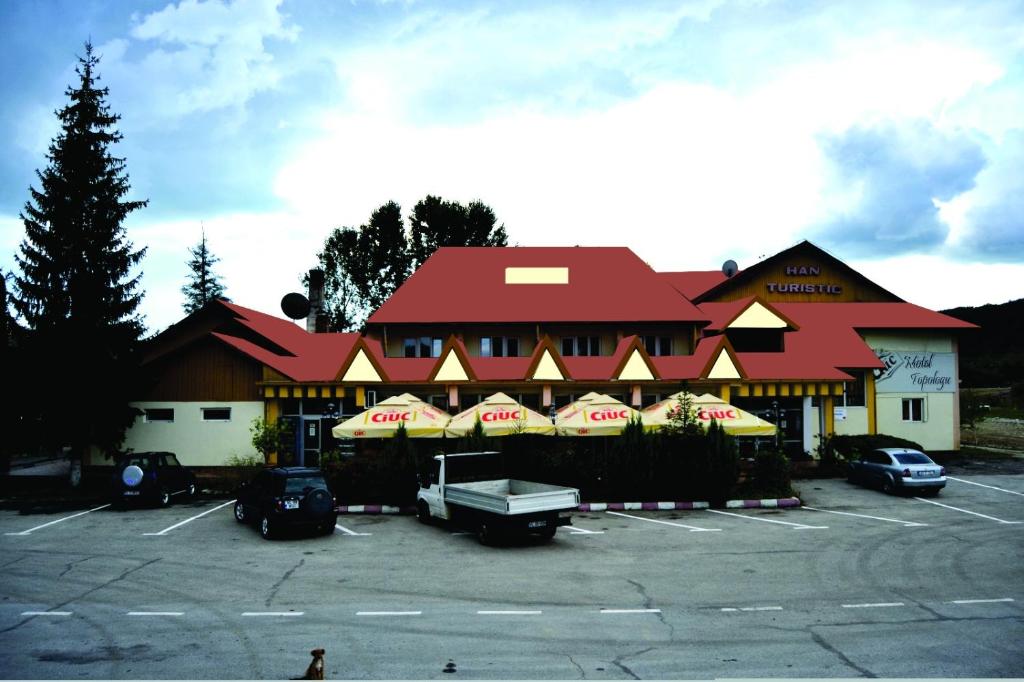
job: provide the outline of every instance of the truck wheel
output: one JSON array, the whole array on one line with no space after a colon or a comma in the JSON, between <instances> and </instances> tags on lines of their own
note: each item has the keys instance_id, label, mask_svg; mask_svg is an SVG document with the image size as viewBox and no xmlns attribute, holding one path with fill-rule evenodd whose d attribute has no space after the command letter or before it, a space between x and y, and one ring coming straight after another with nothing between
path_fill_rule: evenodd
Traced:
<instances>
[{"instance_id":1,"label":"truck wheel","mask_svg":"<svg viewBox=\"0 0 1024 682\"><path fill-rule=\"evenodd\" d=\"M197 494L198 490L196 483L190 483L186 489L186 496L189 498L195 498Z\"/></svg>"},{"instance_id":2,"label":"truck wheel","mask_svg":"<svg viewBox=\"0 0 1024 682\"><path fill-rule=\"evenodd\" d=\"M430 512L427 503L420 501L417 505L417 518L420 523L426 525L430 524L431 520Z\"/></svg>"},{"instance_id":3,"label":"truck wheel","mask_svg":"<svg viewBox=\"0 0 1024 682\"><path fill-rule=\"evenodd\" d=\"M549 541L554 538L557 528L556 526L552 526L545 529L539 533L540 538L545 541Z\"/></svg>"},{"instance_id":4,"label":"truck wheel","mask_svg":"<svg viewBox=\"0 0 1024 682\"><path fill-rule=\"evenodd\" d=\"M477 537L480 544L485 545L489 545L493 543L494 539L494 532L486 522L480 522L477 532Z\"/></svg>"},{"instance_id":5,"label":"truck wheel","mask_svg":"<svg viewBox=\"0 0 1024 682\"><path fill-rule=\"evenodd\" d=\"M161 488L158 493L158 503L160 507L165 507L169 506L171 498L170 494L165 488Z\"/></svg>"}]
</instances>

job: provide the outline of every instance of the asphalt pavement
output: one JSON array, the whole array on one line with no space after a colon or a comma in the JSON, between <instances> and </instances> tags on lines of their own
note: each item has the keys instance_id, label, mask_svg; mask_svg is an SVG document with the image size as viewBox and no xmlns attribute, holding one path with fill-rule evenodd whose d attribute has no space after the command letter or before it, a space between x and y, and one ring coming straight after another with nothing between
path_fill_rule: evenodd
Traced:
<instances>
[{"instance_id":1,"label":"asphalt pavement","mask_svg":"<svg viewBox=\"0 0 1024 682\"><path fill-rule=\"evenodd\" d=\"M652 679L732 677L1024 677L1024 593L1020 566L1024 537L1024 476L958 473L938 498L891 497L834 479L798 483L806 507L797 509L579 513L550 543L522 542L487 548L453 527L420 525L409 516L342 516L334 536L262 541L255 529L235 523L226 500L197 499L162 509L113 510L103 504L28 515L0 508L0 676L7 678L289 678L304 672L311 648L324 647L328 677L375 679Z\"/></svg>"}]
</instances>

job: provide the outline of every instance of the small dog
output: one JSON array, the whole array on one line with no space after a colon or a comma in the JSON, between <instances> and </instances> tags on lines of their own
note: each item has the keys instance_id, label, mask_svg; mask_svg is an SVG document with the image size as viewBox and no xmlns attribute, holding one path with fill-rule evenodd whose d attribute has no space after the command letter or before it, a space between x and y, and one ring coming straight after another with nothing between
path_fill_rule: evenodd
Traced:
<instances>
[{"instance_id":1,"label":"small dog","mask_svg":"<svg viewBox=\"0 0 1024 682\"><path fill-rule=\"evenodd\" d=\"M325 650L321 648L317 648L310 652L313 659L307 668L304 675L301 677L290 679L297 680L324 680L324 666L325 668L324 658Z\"/></svg>"}]
</instances>

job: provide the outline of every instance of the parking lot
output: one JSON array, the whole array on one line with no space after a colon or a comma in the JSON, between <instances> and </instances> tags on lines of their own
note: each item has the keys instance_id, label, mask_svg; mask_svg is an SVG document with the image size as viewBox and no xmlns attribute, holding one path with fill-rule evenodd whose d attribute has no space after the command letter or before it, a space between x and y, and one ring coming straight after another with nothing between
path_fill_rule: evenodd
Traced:
<instances>
[{"instance_id":1,"label":"parking lot","mask_svg":"<svg viewBox=\"0 0 1024 682\"><path fill-rule=\"evenodd\" d=\"M746 676L1024 676L1021 551L1024 546L1024 475L955 475L938 498L892 497L838 480L799 481L803 509L581 512L550 543L516 542L497 547L480 546L473 536L445 526L422 527L410 516L341 516L334 536L262 541L255 529L234 522L229 500L196 499L160 509L115 510L101 505L43 515L0 510L0 669L5 677L62 678L285 678L303 673L310 648L326 648L328 676L346 678L437 678L454 672L472 678L588 678L619 679Z\"/></svg>"}]
</instances>

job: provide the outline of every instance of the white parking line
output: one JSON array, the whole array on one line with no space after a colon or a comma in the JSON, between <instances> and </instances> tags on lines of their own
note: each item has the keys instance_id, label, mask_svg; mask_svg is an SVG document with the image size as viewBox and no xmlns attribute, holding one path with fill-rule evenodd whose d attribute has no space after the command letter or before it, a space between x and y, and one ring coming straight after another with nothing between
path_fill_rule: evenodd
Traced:
<instances>
[{"instance_id":1,"label":"white parking line","mask_svg":"<svg viewBox=\"0 0 1024 682\"><path fill-rule=\"evenodd\" d=\"M1020 524L1024 522L1020 521L1007 521L979 513L959 508L918 497L914 497L913 499L964 513L995 521L1003 524L1012 525Z\"/></svg>"},{"instance_id":2,"label":"white parking line","mask_svg":"<svg viewBox=\"0 0 1024 682\"><path fill-rule=\"evenodd\" d=\"M180 616L184 615L184 612L149 612L135 611L131 611L126 614L130 616Z\"/></svg>"},{"instance_id":3,"label":"white parking line","mask_svg":"<svg viewBox=\"0 0 1024 682\"><path fill-rule=\"evenodd\" d=\"M540 610L532 611L498 610L482 610L477 612L478 615L539 615L543 613Z\"/></svg>"},{"instance_id":4,"label":"white parking line","mask_svg":"<svg viewBox=\"0 0 1024 682\"><path fill-rule=\"evenodd\" d=\"M632 614L655 613L661 613L661 609L600 609L600 614Z\"/></svg>"},{"instance_id":5,"label":"white parking line","mask_svg":"<svg viewBox=\"0 0 1024 682\"><path fill-rule=\"evenodd\" d=\"M739 611L746 612L773 611L782 611L784 607L778 606L765 606L761 607L746 607L736 608L728 607L719 609L724 612L735 612Z\"/></svg>"},{"instance_id":6,"label":"white parking line","mask_svg":"<svg viewBox=\"0 0 1024 682\"><path fill-rule=\"evenodd\" d=\"M368 536L373 535L370 533L364 533L356 532L340 525L341 524L335 524L335 528L350 536Z\"/></svg>"},{"instance_id":7,"label":"white parking line","mask_svg":"<svg viewBox=\"0 0 1024 682\"><path fill-rule=\"evenodd\" d=\"M358 616L417 616L422 615L422 611L360 611L355 614Z\"/></svg>"},{"instance_id":8,"label":"white parking line","mask_svg":"<svg viewBox=\"0 0 1024 682\"><path fill-rule=\"evenodd\" d=\"M27 535L37 530L74 518L99 510L109 507L111 504L105 504L98 507L52 521L21 532L8 532L3 534L10 536L22 536Z\"/></svg>"},{"instance_id":9,"label":"white parking line","mask_svg":"<svg viewBox=\"0 0 1024 682\"><path fill-rule=\"evenodd\" d=\"M1012 598L1001 598L997 599L982 599L960 600L955 600L946 603L961 604L993 603L1012 602L1016 601Z\"/></svg>"},{"instance_id":10,"label":"white parking line","mask_svg":"<svg viewBox=\"0 0 1024 682\"><path fill-rule=\"evenodd\" d=\"M26 611L21 613L22 616L68 616L72 615L72 612L68 611Z\"/></svg>"},{"instance_id":11,"label":"white parking line","mask_svg":"<svg viewBox=\"0 0 1024 682\"><path fill-rule=\"evenodd\" d=\"M902 602L896 602L892 603L875 603L853 604L841 604L842 608L873 608L896 607L901 607L906 605Z\"/></svg>"},{"instance_id":12,"label":"white parking line","mask_svg":"<svg viewBox=\"0 0 1024 682\"><path fill-rule=\"evenodd\" d=\"M224 503L190 518L175 524L156 533L142 533L146 536L160 536L164 535L170 531L175 529L201 517L234 503L234 499Z\"/></svg>"},{"instance_id":13,"label":"white parking line","mask_svg":"<svg viewBox=\"0 0 1024 682\"><path fill-rule=\"evenodd\" d=\"M950 476L947 476L947 479L991 489L1016 495L1024 496L1024 493L1019 492L993 486L970 481Z\"/></svg>"},{"instance_id":14,"label":"white parking line","mask_svg":"<svg viewBox=\"0 0 1024 682\"><path fill-rule=\"evenodd\" d=\"M864 518L902 524L906 527L924 527L929 525L925 523L913 522L874 516L831 510L820 509L811 507L805 505L801 508L826 513Z\"/></svg>"},{"instance_id":15,"label":"white parking line","mask_svg":"<svg viewBox=\"0 0 1024 682\"><path fill-rule=\"evenodd\" d=\"M718 514L727 515L744 519L790 526L795 530L814 529L828 529L828 526L812 526L808 525L770 519L765 519L757 517L710 509L706 509L705 511Z\"/></svg>"},{"instance_id":16,"label":"white parking line","mask_svg":"<svg viewBox=\"0 0 1024 682\"><path fill-rule=\"evenodd\" d=\"M241 615L245 617L294 617L303 616L305 612L288 611L290 612L243 612Z\"/></svg>"},{"instance_id":17,"label":"white parking line","mask_svg":"<svg viewBox=\"0 0 1024 682\"><path fill-rule=\"evenodd\" d=\"M568 526L567 529L571 534L578 535L585 535L604 534L604 531L592 531L581 528L574 526Z\"/></svg>"},{"instance_id":18,"label":"white parking line","mask_svg":"<svg viewBox=\"0 0 1024 682\"><path fill-rule=\"evenodd\" d=\"M606 511L607 514L615 515L648 522L683 528L687 529L692 532L716 532L722 530L717 528L712 529L686 525L684 524L648 518L612 511Z\"/></svg>"}]
</instances>

